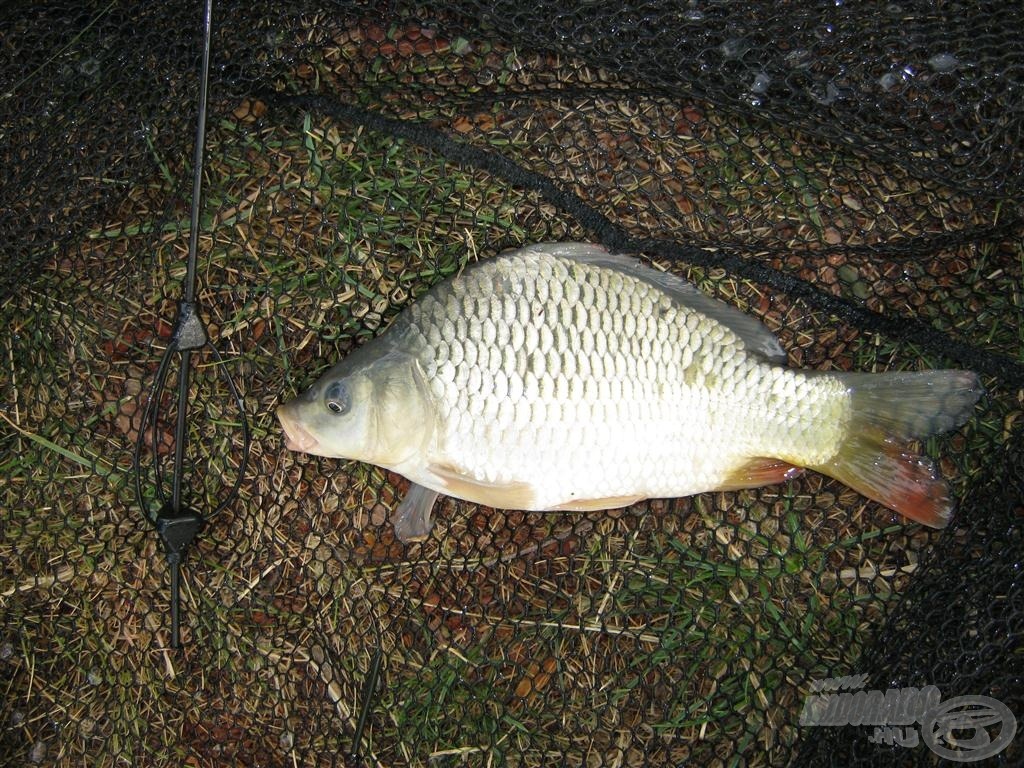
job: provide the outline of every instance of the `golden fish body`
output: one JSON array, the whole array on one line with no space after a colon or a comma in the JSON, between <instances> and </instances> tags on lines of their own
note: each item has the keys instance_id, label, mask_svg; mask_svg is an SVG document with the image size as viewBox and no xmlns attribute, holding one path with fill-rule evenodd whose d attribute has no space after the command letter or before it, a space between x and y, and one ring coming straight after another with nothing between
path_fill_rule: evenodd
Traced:
<instances>
[{"instance_id":1,"label":"golden fish body","mask_svg":"<svg viewBox=\"0 0 1024 768\"><path fill-rule=\"evenodd\" d=\"M282 407L280 414L291 447L315 453L369 461L401 473L417 485L398 512L395 525L403 539L426 535L435 491L496 507L534 510L615 508L643 498L684 496L704 491L758 486L792 477L803 467L818 469L925 523L942 525L952 509L943 484L926 460L900 461L891 438L918 437L962 423L981 391L974 374L940 370L910 374L828 374L783 368L784 354L773 336L756 321L679 280L592 245L563 243L531 246L470 267L459 276L435 287L398 317L390 329L327 372L304 396Z\"/></svg>"}]
</instances>

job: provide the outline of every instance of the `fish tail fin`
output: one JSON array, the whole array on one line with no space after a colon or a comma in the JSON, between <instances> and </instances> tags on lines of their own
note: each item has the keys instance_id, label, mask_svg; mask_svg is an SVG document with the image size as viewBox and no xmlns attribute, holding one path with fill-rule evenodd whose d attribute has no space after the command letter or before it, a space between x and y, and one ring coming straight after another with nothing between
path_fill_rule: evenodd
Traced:
<instances>
[{"instance_id":1,"label":"fish tail fin","mask_svg":"<svg viewBox=\"0 0 1024 768\"><path fill-rule=\"evenodd\" d=\"M969 371L935 370L937 371L842 374L852 397L852 415L844 442L830 461L810 468L837 479L864 495L919 523L935 528L945 528L954 510L947 486L930 459L911 450L907 442L954 429L965 422L984 391L977 376Z\"/></svg>"}]
</instances>

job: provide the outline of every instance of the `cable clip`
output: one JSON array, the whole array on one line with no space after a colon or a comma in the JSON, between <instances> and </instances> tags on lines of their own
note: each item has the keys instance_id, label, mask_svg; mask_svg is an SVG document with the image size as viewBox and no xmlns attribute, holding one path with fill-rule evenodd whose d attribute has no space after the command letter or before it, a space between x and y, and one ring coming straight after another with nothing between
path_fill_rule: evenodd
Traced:
<instances>
[{"instance_id":1,"label":"cable clip","mask_svg":"<svg viewBox=\"0 0 1024 768\"><path fill-rule=\"evenodd\" d=\"M175 510L172 504L167 503L160 510L155 521L155 527L164 547L171 577L171 647L176 649L180 647L180 566L190 544L206 523L201 515L191 510Z\"/></svg>"},{"instance_id":2,"label":"cable clip","mask_svg":"<svg viewBox=\"0 0 1024 768\"><path fill-rule=\"evenodd\" d=\"M196 308L196 303L181 299L178 305L178 313L173 330L171 340L174 348L180 351L202 348L207 342L208 337L204 326Z\"/></svg>"}]
</instances>

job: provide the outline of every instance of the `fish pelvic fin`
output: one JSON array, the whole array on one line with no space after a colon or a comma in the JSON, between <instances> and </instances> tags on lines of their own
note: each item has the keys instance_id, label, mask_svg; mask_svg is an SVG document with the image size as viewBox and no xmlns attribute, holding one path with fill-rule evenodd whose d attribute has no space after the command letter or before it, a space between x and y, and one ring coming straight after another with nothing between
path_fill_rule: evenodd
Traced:
<instances>
[{"instance_id":1,"label":"fish pelvic fin","mask_svg":"<svg viewBox=\"0 0 1024 768\"><path fill-rule=\"evenodd\" d=\"M946 484L929 458L913 451L908 442L957 428L967 420L984 391L977 376L968 371L938 370L933 371L868 374L844 374L842 378L851 393L852 416L847 429L847 436L834 456L827 462L810 468L837 479L864 495L915 521L934 528L944 528L951 518L954 506Z\"/></svg>"},{"instance_id":2,"label":"fish pelvic fin","mask_svg":"<svg viewBox=\"0 0 1024 768\"><path fill-rule=\"evenodd\" d=\"M431 516L433 507L438 496L438 492L412 482L405 497L392 513L391 520L396 536L401 542L405 543L426 539L434 525Z\"/></svg>"}]
</instances>

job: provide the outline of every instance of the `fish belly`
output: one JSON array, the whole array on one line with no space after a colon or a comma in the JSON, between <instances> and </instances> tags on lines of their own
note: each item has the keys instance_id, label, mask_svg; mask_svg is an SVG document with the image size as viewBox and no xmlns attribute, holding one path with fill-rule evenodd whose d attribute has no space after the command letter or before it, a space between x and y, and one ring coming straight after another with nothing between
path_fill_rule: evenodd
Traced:
<instances>
[{"instance_id":1,"label":"fish belly","mask_svg":"<svg viewBox=\"0 0 1024 768\"><path fill-rule=\"evenodd\" d=\"M736 380L726 381L714 376L686 377L685 373L673 382L625 380L616 385L553 383L551 397L496 398L480 389L455 391L445 431L432 461L458 471L486 485L528 484L531 501L521 506L538 510L569 506L587 500L684 496L735 485L736 474L754 458L776 458L799 467L824 462L833 455L843 435L843 392L826 379L750 362L738 370ZM578 389L582 397L557 398L559 389L571 394ZM589 388L596 397L585 397Z\"/></svg>"}]
</instances>

